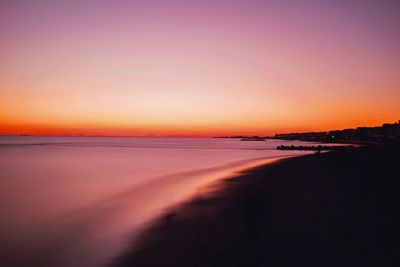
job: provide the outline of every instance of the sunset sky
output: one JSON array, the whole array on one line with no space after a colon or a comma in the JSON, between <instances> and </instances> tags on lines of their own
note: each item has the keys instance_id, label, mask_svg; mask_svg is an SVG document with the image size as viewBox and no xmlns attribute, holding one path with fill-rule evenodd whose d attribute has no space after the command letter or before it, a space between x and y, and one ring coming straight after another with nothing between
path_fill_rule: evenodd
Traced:
<instances>
[{"instance_id":1,"label":"sunset sky","mask_svg":"<svg viewBox=\"0 0 400 267\"><path fill-rule=\"evenodd\" d=\"M220 1L216 0L186 1L147 0L69 1L1 0L0 6L0 134L95 135L171 136L175 135L204 136L242 134L271 134L280 132L339 129L358 126L379 125L385 122L394 122L400 119L400 2L383 0L343 1Z\"/></svg>"}]
</instances>

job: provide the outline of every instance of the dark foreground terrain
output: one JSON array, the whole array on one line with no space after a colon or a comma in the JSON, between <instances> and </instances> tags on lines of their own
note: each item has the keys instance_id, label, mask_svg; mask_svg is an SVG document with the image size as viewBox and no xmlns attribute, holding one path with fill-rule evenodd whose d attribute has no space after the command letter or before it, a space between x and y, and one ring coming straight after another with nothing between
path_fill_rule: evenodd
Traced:
<instances>
[{"instance_id":1,"label":"dark foreground terrain","mask_svg":"<svg viewBox=\"0 0 400 267\"><path fill-rule=\"evenodd\" d=\"M161 219L143 236L141 248L119 259L116 266L400 266L400 222L399 218L400 206L400 147L395 144L383 146L348 148L323 154L319 154L284 160L277 163L251 170L240 176L224 181L221 188L210 196L197 198L183 205Z\"/></svg>"}]
</instances>

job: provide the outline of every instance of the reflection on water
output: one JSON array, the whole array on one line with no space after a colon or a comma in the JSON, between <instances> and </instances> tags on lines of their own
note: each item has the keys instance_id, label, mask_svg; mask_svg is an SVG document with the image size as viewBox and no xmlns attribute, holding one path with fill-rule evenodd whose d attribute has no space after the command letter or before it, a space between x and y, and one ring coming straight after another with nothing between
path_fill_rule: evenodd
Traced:
<instances>
[{"instance_id":1,"label":"reflection on water","mask_svg":"<svg viewBox=\"0 0 400 267\"><path fill-rule=\"evenodd\" d=\"M86 267L106 265L111 259L122 253L132 240L148 222L158 216L167 208L188 198L203 186L246 167L254 166L275 158L299 154L299 152L283 151L275 151L275 146L288 143L274 140L262 142L241 142L235 139L159 138L60 137L0 137L0 266ZM290 142L290 144L298 145L302 142Z\"/></svg>"}]
</instances>

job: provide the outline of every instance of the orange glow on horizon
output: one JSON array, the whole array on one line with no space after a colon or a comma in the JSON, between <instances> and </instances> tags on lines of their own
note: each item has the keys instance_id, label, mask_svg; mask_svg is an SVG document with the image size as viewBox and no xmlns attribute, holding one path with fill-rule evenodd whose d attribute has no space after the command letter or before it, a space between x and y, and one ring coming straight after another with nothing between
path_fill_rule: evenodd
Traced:
<instances>
[{"instance_id":1,"label":"orange glow on horizon","mask_svg":"<svg viewBox=\"0 0 400 267\"><path fill-rule=\"evenodd\" d=\"M316 131L378 125L400 119L400 87L399 18L393 7L372 3L363 5L315 3L311 4L295 2L291 5L271 1L235 1L227 6L210 1L187 1L170 6L158 0L111 3L105 1L97 4L68 2L61 4L46 2L34 4L22 1L0 3L1 31L3 40L0 44L0 135L91 135L124 136L211 136L234 135L271 135L277 133Z\"/></svg>"}]
</instances>

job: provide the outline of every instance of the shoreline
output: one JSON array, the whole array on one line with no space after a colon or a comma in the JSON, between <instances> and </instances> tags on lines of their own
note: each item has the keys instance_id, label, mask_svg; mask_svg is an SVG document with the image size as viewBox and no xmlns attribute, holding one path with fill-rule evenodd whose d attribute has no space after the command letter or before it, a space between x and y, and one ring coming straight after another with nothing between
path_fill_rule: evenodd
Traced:
<instances>
[{"instance_id":1,"label":"shoreline","mask_svg":"<svg viewBox=\"0 0 400 267\"><path fill-rule=\"evenodd\" d=\"M139 239L141 245L137 250L132 250L116 260L111 266L189 266L316 266L394 266L400 247L391 245L395 235L399 234L395 213L400 202L395 189L400 183L395 178L397 148L389 147L357 147L315 155L308 155L280 160L247 170L234 177L225 179L215 185L210 195L199 195L159 218L155 222Z\"/></svg>"},{"instance_id":2,"label":"shoreline","mask_svg":"<svg viewBox=\"0 0 400 267\"><path fill-rule=\"evenodd\" d=\"M204 169L197 170L194 172L213 172L212 175L203 175L206 179L200 179L199 183L194 190L181 200L166 207L163 212L160 212L158 216L152 218L141 227L143 229L136 235L132 235L129 253L134 252L141 249L154 241L159 235L158 231L169 230L164 228L168 224L175 223L183 218L185 219L189 216L200 217L203 213L202 204L198 205L203 200L207 201L212 198L219 196L226 187L225 182L235 178L251 170L259 168L263 166L268 166L289 159L307 155L310 153L301 153L297 154L282 156L264 157L248 160L242 160L233 162L225 165ZM172 176L184 176L182 173L171 175ZM199 179L202 175L197 174ZM164 176L163 179L169 176ZM184 173L188 175L189 173Z\"/></svg>"},{"instance_id":3,"label":"shoreline","mask_svg":"<svg viewBox=\"0 0 400 267\"><path fill-rule=\"evenodd\" d=\"M168 262L167 266L187 266L183 262L180 255L174 255L175 253L171 251L171 247L165 247L166 243L176 244L183 243L185 247L192 243L191 238L200 233L199 229L202 224L208 222L208 218L216 215L230 204L231 198L237 191L242 189L246 184L252 182L247 180L252 171L267 168L286 161L292 159L309 156L309 154L290 156L268 159L264 162L255 166L238 168L240 170L232 171L230 175L225 175L203 187L199 188L198 192L190 198L169 208L160 216L154 219L139 236L133 240L131 250L117 259L111 266L115 267L140 266L159 266L168 257ZM152 258L153 254L164 257L159 263L159 259ZM181 252L174 246L173 250L179 254ZM175 243L169 239L174 239Z\"/></svg>"}]
</instances>

